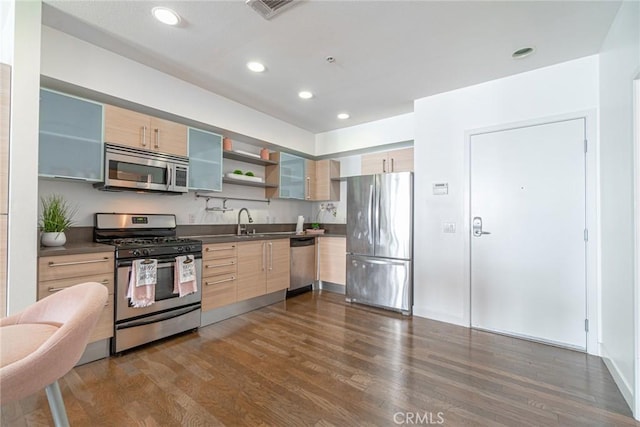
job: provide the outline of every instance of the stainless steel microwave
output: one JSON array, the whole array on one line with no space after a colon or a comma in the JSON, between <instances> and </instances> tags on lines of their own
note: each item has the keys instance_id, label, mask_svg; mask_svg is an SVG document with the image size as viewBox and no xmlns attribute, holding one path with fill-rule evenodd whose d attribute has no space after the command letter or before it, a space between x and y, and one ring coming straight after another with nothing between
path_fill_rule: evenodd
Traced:
<instances>
[{"instance_id":1,"label":"stainless steel microwave","mask_svg":"<svg viewBox=\"0 0 640 427\"><path fill-rule=\"evenodd\" d=\"M114 191L125 190L148 191L178 194L188 192L189 159L185 157L161 153L152 152L135 148L111 144L105 144L105 158L104 183L93 184L96 188Z\"/></svg>"}]
</instances>

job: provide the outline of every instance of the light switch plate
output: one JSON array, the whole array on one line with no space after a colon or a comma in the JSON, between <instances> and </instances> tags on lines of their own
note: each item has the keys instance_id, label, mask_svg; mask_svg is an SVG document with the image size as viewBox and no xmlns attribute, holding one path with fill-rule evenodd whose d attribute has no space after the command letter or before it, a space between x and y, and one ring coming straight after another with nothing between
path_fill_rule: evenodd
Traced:
<instances>
[{"instance_id":1,"label":"light switch plate","mask_svg":"<svg viewBox=\"0 0 640 427\"><path fill-rule=\"evenodd\" d=\"M443 232L446 233L455 233L456 231L456 224L454 223L448 222L444 222L443 225Z\"/></svg>"}]
</instances>

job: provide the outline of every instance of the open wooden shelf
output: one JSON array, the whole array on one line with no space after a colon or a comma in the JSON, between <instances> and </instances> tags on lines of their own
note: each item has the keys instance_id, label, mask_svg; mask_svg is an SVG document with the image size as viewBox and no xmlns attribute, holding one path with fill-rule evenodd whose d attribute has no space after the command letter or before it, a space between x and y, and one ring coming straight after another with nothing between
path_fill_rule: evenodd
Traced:
<instances>
[{"instance_id":1,"label":"open wooden shelf","mask_svg":"<svg viewBox=\"0 0 640 427\"><path fill-rule=\"evenodd\" d=\"M230 151L223 151L223 157L229 159L240 161L244 162L263 166L272 165L277 165L279 162L264 159Z\"/></svg>"},{"instance_id":2,"label":"open wooden shelf","mask_svg":"<svg viewBox=\"0 0 640 427\"><path fill-rule=\"evenodd\" d=\"M277 185L269 184L265 182L244 181L231 179L229 178L223 178L223 183L226 184L231 184L245 186L264 188L277 188Z\"/></svg>"}]
</instances>

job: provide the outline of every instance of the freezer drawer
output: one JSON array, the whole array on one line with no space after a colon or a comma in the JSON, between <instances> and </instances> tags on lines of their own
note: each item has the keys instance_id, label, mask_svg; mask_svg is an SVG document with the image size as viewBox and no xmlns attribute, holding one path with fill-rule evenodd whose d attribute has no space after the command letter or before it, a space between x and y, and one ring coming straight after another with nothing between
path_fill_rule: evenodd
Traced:
<instances>
[{"instance_id":1,"label":"freezer drawer","mask_svg":"<svg viewBox=\"0 0 640 427\"><path fill-rule=\"evenodd\" d=\"M380 258L347 254L346 301L365 304L400 311L404 314L411 314L413 301L413 293L412 266L411 261Z\"/></svg>"}]
</instances>

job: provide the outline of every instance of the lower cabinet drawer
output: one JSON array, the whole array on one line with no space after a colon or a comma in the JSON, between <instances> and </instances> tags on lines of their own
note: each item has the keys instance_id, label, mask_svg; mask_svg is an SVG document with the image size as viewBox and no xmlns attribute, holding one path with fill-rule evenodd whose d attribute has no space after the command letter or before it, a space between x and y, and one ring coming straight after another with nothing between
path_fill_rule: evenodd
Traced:
<instances>
[{"instance_id":1,"label":"lower cabinet drawer","mask_svg":"<svg viewBox=\"0 0 640 427\"><path fill-rule=\"evenodd\" d=\"M107 302L90 336L89 342L93 342L112 337L114 332L114 295L110 294Z\"/></svg>"},{"instance_id":2,"label":"lower cabinet drawer","mask_svg":"<svg viewBox=\"0 0 640 427\"><path fill-rule=\"evenodd\" d=\"M114 294L114 273L109 273L87 276L67 278L45 281L40 281L38 287L38 299L44 298L67 287L86 282L97 282L103 284L108 288L109 294Z\"/></svg>"},{"instance_id":3,"label":"lower cabinet drawer","mask_svg":"<svg viewBox=\"0 0 640 427\"><path fill-rule=\"evenodd\" d=\"M237 255L237 247L236 243L222 243L218 244L211 244L203 246L203 261L207 261L213 259L235 258Z\"/></svg>"},{"instance_id":4,"label":"lower cabinet drawer","mask_svg":"<svg viewBox=\"0 0 640 427\"><path fill-rule=\"evenodd\" d=\"M96 253L72 255L68 255L44 257L39 258L38 272L39 276L39 281L45 281L61 279L72 277L78 277L113 272L114 266L114 252L106 252L104 253Z\"/></svg>"},{"instance_id":5,"label":"lower cabinet drawer","mask_svg":"<svg viewBox=\"0 0 640 427\"><path fill-rule=\"evenodd\" d=\"M231 274L221 275L202 278L202 308L204 311L228 305L236 302L237 284L237 277L235 273Z\"/></svg>"},{"instance_id":6,"label":"lower cabinet drawer","mask_svg":"<svg viewBox=\"0 0 640 427\"><path fill-rule=\"evenodd\" d=\"M227 274L236 273L237 269L237 260L234 258L229 258L227 259L206 260L203 262L202 273L203 277L211 276L215 276L223 274Z\"/></svg>"}]
</instances>

